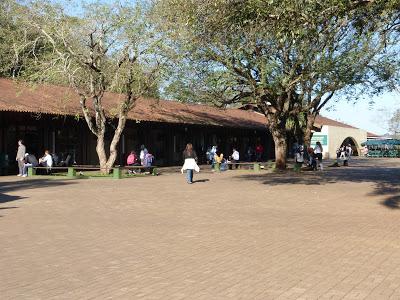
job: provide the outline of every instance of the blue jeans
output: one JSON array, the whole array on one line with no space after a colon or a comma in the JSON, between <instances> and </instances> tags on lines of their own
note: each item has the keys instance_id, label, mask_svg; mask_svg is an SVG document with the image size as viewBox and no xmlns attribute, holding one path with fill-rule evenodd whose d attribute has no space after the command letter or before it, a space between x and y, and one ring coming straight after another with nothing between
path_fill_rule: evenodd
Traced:
<instances>
[{"instance_id":1,"label":"blue jeans","mask_svg":"<svg viewBox=\"0 0 400 300\"><path fill-rule=\"evenodd\" d=\"M193 174L194 170L188 169L186 170L186 174L187 182L189 183L193 182Z\"/></svg>"}]
</instances>

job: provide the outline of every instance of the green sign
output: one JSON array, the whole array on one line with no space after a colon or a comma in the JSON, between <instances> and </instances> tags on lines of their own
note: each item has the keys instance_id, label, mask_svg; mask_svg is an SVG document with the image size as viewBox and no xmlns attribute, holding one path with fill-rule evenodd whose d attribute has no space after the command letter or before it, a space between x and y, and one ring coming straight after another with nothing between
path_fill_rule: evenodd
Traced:
<instances>
[{"instance_id":1,"label":"green sign","mask_svg":"<svg viewBox=\"0 0 400 300\"><path fill-rule=\"evenodd\" d=\"M313 134L312 138L311 139L311 144L314 145L319 141L322 144L320 145L327 146L328 144L328 139L327 135L317 134Z\"/></svg>"}]
</instances>

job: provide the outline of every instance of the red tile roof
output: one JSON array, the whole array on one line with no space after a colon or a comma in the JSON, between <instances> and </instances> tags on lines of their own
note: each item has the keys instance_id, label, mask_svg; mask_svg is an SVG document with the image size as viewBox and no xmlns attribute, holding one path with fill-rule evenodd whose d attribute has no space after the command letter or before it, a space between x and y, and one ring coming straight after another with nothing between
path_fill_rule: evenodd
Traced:
<instances>
[{"instance_id":1,"label":"red tile roof","mask_svg":"<svg viewBox=\"0 0 400 300\"><path fill-rule=\"evenodd\" d=\"M314 126L318 127L327 126L332 126L348 128L359 129L355 127L341 122L337 121L321 116L317 116Z\"/></svg>"},{"instance_id":2,"label":"red tile roof","mask_svg":"<svg viewBox=\"0 0 400 300\"><path fill-rule=\"evenodd\" d=\"M237 109L219 109L208 105L187 104L174 101L149 99L139 99L136 103L135 107L129 112L128 119L135 120L157 122L193 124L261 129L266 129L266 125L265 118L261 115L249 111L245 111ZM0 111L9 111L52 114L63 115L80 115L81 111L78 95L71 89L66 87L47 85L33 86L29 86L23 83L13 81L8 79L0 79ZM106 93L103 99L103 104L109 114L116 111L118 104L124 95L113 93Z\"/></svg>"},{"instance_id":3,"label":"red tile roof","mask_svg":"<svg viewBox=\"0 0 400 300\"><path fill-rule=\"evenodd\" d=\"M370 138L377 138L381 137L381 136L374 133L368 132L367 133L367 137Z\"/></svg>"},{"instance_id":4,"label":"red tile roof","mask_svg":"<svg viewBox=\"0 0 400 300\"><path fill-rule=\"evenodd\" d=\"M207 125L259 129L266 129L266 119L262 114L252 111L237 109L220 109L206 105L181 103L175 101L148 99L141 98L137 101L135 106L127 117L132 120L148 121L153 122L177 123ZM79 103L79 97L72 89L65 87L49 85L30 86L26 84L8 79L0 78L0 111L7 111L39 113L62 115L81 115L81 109ZM103 100L103 105L111 115L124 95L114 93L106 93ZM355 128L355 127L336 121L318 115L314 126L319 127L323 125L335 126L349 128Z\"/></svg>"}]
</instances>

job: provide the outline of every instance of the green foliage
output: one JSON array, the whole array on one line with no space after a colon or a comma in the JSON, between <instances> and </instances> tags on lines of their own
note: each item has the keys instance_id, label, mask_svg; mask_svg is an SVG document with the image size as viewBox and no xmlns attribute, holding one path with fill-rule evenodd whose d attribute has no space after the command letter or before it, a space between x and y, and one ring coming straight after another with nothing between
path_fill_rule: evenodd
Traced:
<instances>
[{"instance_id":1,"label":"green foliage","mask_svg":"<svg viewBox=\"0 0 400 300\"><path fill-rule=\"evenodd\" d=\"M399 16L399 1L355 1L331 0L321 1L299 0L266 1L256 0L239 1L209 0L203 1L159 0L157 13L162 15L160 27L175 43L176 49L185 60L187 57L201 67L196 70L201 75L193 76L192 80L200 83L180 83L173 82L175 86L202 88L200 92L193 90L190 94L201 95L207 81L203 77L221 78L221 72L225 74L221 89L229 94L220 98L224 103L254 101L268 114L281 114L285 119L302 111L317 113L326 103L331 93L342 93L355 98L367 92L380 93L386 90L391 90L398 84L399 72ZM182 93L187 95L187 87ZM266 102L272 104L265 107Z\"/></svg>"},{"instance_id":2,"label":"green foliage","mask_svg":"<svg viewBox=\"0 0 400 300\"><path fill-rule=\"evenodd\" d=\"M27 8L14 0L5 0L0 3L0 77L12 77L14 78L27 76L33 72L38 71L35 67L35 61L39 58L44 59L51 53L51 49L45 45L44 41L35 29L25 26L22 16L30 14Z\"/></svg>"},{"instance_id":3,"label":"green foliage","mask_svg":"<svg viewBox=\"0 0 400 300\"><path fill-rule=\"evenodd\" d=\"M194 76L182 79L178 76L171 80L172 90L177 98L195 97L192 101L216 102L218 106L249 103L257 105L259 110L264 113L275 142L278 168L285 168L286 131L301 132L305 141L309 140L314 119L321 109L336 96L345 96L355 100L364 95L381 93L386 90L391 90L398 86L400 65L399 45L400 27L400 4L398 0L261 0L245 0L241 1L227 0L157 0L154 13L159 16L159 28L164 32L178 54L177 64L188 61L194 62Z\"/></svg>"},{"instance_id":4,"label":"green foliage","mask_svg":"<svg viewBox=\"0 0 400 300\"><path fill-rule=\"evenodd\" d=\"M392 115L388 121L388 125L389 133L395 138L400 138L400 109L398 109L394 111Z\"/></svg>"}]
</instances>

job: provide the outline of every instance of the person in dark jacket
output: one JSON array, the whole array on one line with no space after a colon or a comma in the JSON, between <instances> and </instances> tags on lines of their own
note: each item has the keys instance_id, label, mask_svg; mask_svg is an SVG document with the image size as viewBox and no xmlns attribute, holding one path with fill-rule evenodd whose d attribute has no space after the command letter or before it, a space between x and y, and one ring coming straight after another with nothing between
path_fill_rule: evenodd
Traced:
<instances>
[{"instance_id":1,"label":"person in dark jacket","mask_svg":"<svg viewBox=\"0 0 400 300\"><path fill-rule=\"evenodd\" d=\"M26 177L27 175L27 171L29 167L37 167L39 164L37 158L32 154L26 153L25 156L23 168L23 175L21 176Z\"/></svg>"}]
</instances>

